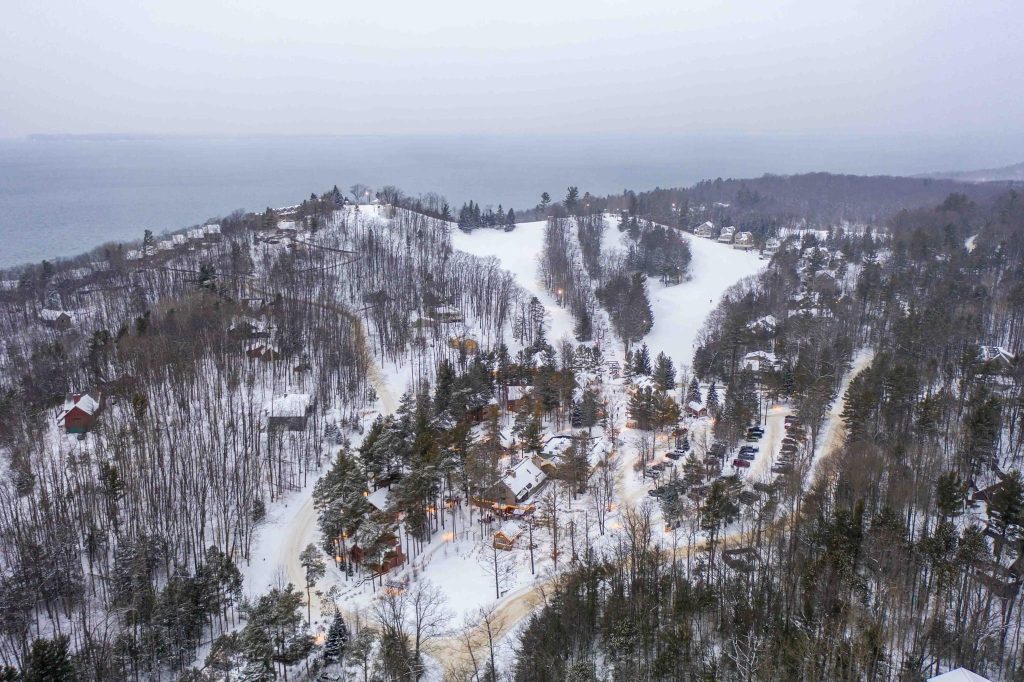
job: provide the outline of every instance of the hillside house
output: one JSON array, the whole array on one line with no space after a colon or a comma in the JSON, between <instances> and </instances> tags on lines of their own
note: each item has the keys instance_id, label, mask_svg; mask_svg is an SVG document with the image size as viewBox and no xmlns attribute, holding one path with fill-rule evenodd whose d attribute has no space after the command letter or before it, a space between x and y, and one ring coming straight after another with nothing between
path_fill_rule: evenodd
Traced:
<instances>
[{"instance_id":1,"label":"hillside house","mask_svg":"<svg viewBox=\"0 0 1024 682\"><path fill-rule=\"evenodd\" d=\"M761 350L748 352L742 359L742 365L744 369L748 369L756 373L761 372L773 371L782 368L782 363L773 353Z\"/></svg>"},{"instance_id":2,"label":"hillside house","mask_svg":"<svg viewBox=\"0 0 1024 682\"><path fill-rule=\"evenodd\" d=\"M67 311L48 308L43 308L39 313L39 320L46 326L60 330L65 330L69 328L73 325L74 319L73 315Z\"/></svg>"},{"instance_id":3,"label":"hillside house","mask_svg":"<svg viewBox=\"0 0 1024 682\"><path fill-rule=\"evenodd\" d=\"M264 362L268 362L280 359L281 355L280 350L270 344L262 343L254 343L246 347L246 354L250 359L259 360Z\"/></svg>"},{"instance_id":4,"label":"hillside house","mask_svg":"<svg viewBox=\"0 0 1024 682\"><path fill-rule=\"evenodd\" d=\"M781 242L778 238L772 237L766 240L763 250L765 254L771 255L777 252L781 246Z\"/></svg>"},{"instance_id":5,"label":"hillside house","mask_svg":"<svg viewBox=\"0 0 1024 682\"><path fill-rule=\"evenodd\" d=\"M772 338L778 327L778 319L774 316L770 314L761 317L747 324L746 327L755 337L761 337Z\"/></svg>"},{"instance_id":6,"label":"hillside house","mask_svg":"<svg viewBox=\"0 0 1024 682\"><path fill-rule=\"evenodd\" d=\"M735 235L735 239L733 244L734 248L742 250L748 250L754 248L754 235L750 232L743 231L745 232L740 232Z\"/></svg>"},{"instance_id":7,"label":"hillside house","mask_svg":"<svg viewBox=\"0 0 1024 682\"><path fill-rule=\"evenodd\" d=\"M995 346L979 345L979 359L989 370L997 373L1006 371L1012 368L1015 360L1015 356L1005 348L1000 346Z\"/></svg>"},{"instance_id":8,"label":"hillside house","mask_svg":"<svg viewBox=\"0 0 1024 682\"><path fill-rule=\"evenodd\" d=\"M430 312L430 317L437 322L442 324L455 323L460 323L464 321L464 317L460 310L453 306L445 304L436 307Z\"/></svg>"},{"instance_id":9,"label":"hillside house","mask_svg":"<svg viewBox=\"0 0 1024 682\"><path fill-rule=\"evenodd\" d=\"M222 236L221 227L219 224L207 224L202 227L205 235L208 239L218 239Z\"/></svg>"},{"instance_id":10,"label":"hillside house","mask_svg":"<svg viewBox=\"0 0 1024 682\"><path fill-rule=\"evenodd\" d=\"M706 221L694 229L694 235L698 237L707 238L711 238L714 232L714 225L711 221Z\"/></svg>"},{"instance_id":11,"label":"hillside house","mask_svg":"<svg viewBox=\"0 0 1024 682\"><path fill-rule=\"evenodd\" d=\"M726 243L730 244L733 243L736 231L736 228L733 226L726 226L721 229L718 239L719 243Z\"/></svg>"},{"instance_id":12,"label":"hillside house","mask_svg":"<svg viewBox=\"0 0 1024 682\"><path fill-rule=\"evenodd\" d=\"M381 536L373 547L364 549L357 544L353 545L349 552L352 563L364 565L379 574L386 573L402 565L405 559L400 540L397 534L388 532Z\"/></svg>"},{"instance_id":13,"label":"hillside house","mask_svg":"<svg viewBox=\"0 0 1024 682\"><path fill-rule=\"evenodd\" d=\"M186 235L182 234L175 234L171 236L171 241L175 249L181 248L187 246L187 240Z\"/></svg>"},{"instance_id":14,"label":"hillside house","mask_svg":"<svg viewBox=\"0 0 1024 682\"><path fill-rule=\"evenodd\" d=\"M308 417L314 408L309 394L299 393L286 393L273 399L267 409L267 424L268 430L283 430L299 432L306 430Z\"/></svg>"},{"instance_id":15,"label":"hillside house","mask_svg":"<svg viewBox=\"0 0 1024 682\"><path fill-rule=\"evenodd\" d=\"M708 411L706 406L696 401L690 401L685 408L686 414L691 417L698 418L708 416Z\"/></svg>"},{"instance_id":16,"label":"hillside house","mask_svg":"<svg viewBox=\"0 0 1024 682\"><path fill-rule=\"evenodd\" d=\"M96 418L102 407L102 393L96 391L86 393L68 393L62 407L57 414L57 424L64 429L65 433L85 433L95 424Z\"/></svg>"},{"instance_id":17,"label":"hillside house","mask_svg":"<svg viewBox=\"0 0 1024 682\"><path fill-rule=\"evenodd\" d=\"M474 353L480 348L478 343L474 338L459 336L450 337L448 342L450 347L461 352L470 353Z\"/></svg>"},{"instance_id":18,"label":"hillside house","mask_svg":"<svg viewBox=\"0 0 1024 682\"><path fill-rule=\"evenodd\" d=\"M241 318L233 322L228 329L228 336L234 340L270 339L272 334L272 328L268 321L264 318Z\"/></svg>"},{"instance_id":19,"label":"hillside house","mask_svg":"<svg viewBox=\"0 0 1024 682\"><path fill-rule=\"evenodd\" d=\"M194 243L203 241L205 238L205 230L202 228L195 228L187 230L186 234L189 241Z\"/></svg>"},{"instance_id":20,"label":"hillside house","mask_svg":"<svg viewBox=\"0 0 1024 682\"><path fill-rule=\"evenodd\" d=\"M515 504L525 501L537 492L546 482L547 476L539 465L531 458L525 458L507 470L505 474L492 489L492 496L494 500L507 504Z\"/></svg>"},{"instance_id":21,"label":"hillside house","mask_svg":"<svg viewBox=\"0 0 1024 682\"><path fill-rule=\"evenodd\" d=\"M157 243L157 252L165 254L169 252L173 251L174 247L173 241L169 239L161 240Z\"/></svg>"},{"instance_id":22,"label":"hillside house","mask_svg":"<svg viewBox=\"0 0 1024 682\"><path fill-rule=\"evenodd\" d=\"M532 390L532 386L509 386L506 391L505 408L508 412L516 412L527 398Z\"/></svg>"}]
</instances>

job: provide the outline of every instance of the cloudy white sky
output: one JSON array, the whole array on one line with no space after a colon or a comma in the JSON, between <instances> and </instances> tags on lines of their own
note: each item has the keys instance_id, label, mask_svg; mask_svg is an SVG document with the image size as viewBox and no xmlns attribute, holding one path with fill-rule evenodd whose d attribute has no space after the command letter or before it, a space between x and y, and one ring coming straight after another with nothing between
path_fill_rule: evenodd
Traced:
<instances>
[{"instance_id":1,"label":"cloudy white sky","mask_svg":"<svg viewBox=\"0 0 1024 682\"><path fill-rule=\"evenodd\" d=\"M635 133L766 132L984 134L1024 132L1024 56L1021 0L895 0L828 2L818 0L521 0L501 3L476 0L160 0L46 0L6 0L0 21L0 138L37 133L275 133Z\"/></svg>"}]
</instances>

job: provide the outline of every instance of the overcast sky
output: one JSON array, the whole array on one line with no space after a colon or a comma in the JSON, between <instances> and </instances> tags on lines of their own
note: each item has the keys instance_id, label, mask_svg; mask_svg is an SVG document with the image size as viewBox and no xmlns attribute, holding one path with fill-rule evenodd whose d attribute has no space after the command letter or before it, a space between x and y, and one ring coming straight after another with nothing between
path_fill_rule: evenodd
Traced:
<instances>
[{"instance_id":1,"label":"overcast sky","mask_svg":"<svg viewBox=\"0 0 1024 682\"><path fill-rule=\"evenodd\" d=\"M0 23L0 138L36 133L242 134L377 133L637 133L761 132L997 134L1024 132L1024 45L1022 0L880 0L873 2L810 0L519 0L499 3L476 0L167 0L5 0Z\"/></svg>"}]
</instances>

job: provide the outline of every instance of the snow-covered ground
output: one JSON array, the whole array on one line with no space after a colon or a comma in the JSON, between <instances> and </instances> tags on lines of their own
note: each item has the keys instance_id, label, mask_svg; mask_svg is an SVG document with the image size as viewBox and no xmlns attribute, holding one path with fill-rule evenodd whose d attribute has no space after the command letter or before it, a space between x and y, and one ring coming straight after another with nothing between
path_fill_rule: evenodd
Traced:
<instances>
[{"instance_id":1,"label":"snow-covered ground","mask_svg":"<svg viewBox=\"0 0 1024 682\"><path fill-rule=\"evenodd\" d=\"M689 364L692 360L697 335L708 316L718 304L726 290L741 279L759 273L768 262L760 260L756 252L739 250L725 244L683 233L691 248L692 258L690 269L691 279L680 284L666 287L653 278L648 280L651 303L654 314L654 327L644 340L649 346L652 356L663 351L677 362Z\"/></svg>"},{"instance_id":2,"label":"snow-covered ground","mask_svg":"<svg viewBox=\"0 0 1024 682\"><path fill-rule=\"evenodd\" d=\"M781 447L782 440L786 434L785 423L785 417L792 414L792 409L785 405L777 404L769 408L764 426L765 431L758 444L759 450L756 458L746 472L741 472L742 477L749 481L764 481L774 476L771 472L771 467L777 454Z\"/></svg>"},{"instance_id":3,"label":"snow-covered ground","mask_svg":"<svg viewBox=\"0 0 1024 682\"><path fill-rule=\"evenodd\" d=\"M452 229L452 243L455 248L479 257L496 257L503 268L514 274L519 285L537 297L548 311L550 324L548 339L554 341L573 335L574 321L568 309L560 306L555 298L545 290L538 274L539 258L543 250L546 220L519 224L510 232L494 229L478 229L468 234L458 229Z\"/></svg>"},{"instance_id":4,"label":"snow-covered ground","mask_svg":"<svg viewBox=\"0 0 1024 682\"><path fill-rule=\"evenodd\" d=\"M968 252L973 252L976 246L976 243L979 236L980 235L976 234L971 236L966 239L964 244L965 248Z\"/></svg>"},{"instance_id":5,"label":"snow-covered ground","mask_svg":"<svg viewBox=\"0 0 1024 682\"><path fill-rule=\"evenodd\" d=\"M459 629L479 608L495 607L501 615L504 636L533 609L542 597L542 588L550 582L554 567L547 531L540 530L536 539L535 572L531 574L527 543L498 557L509 574L500 581L501 598L495 599L494 554L489 542L494 528L480 526L475 513L471 522L464 509L457 520L458 538L448 529L439 529L431 543L388 578L394 580L429 580L444 592L452 617L450 634L434 643L433 654L438 662L465 655L465 645ZM692 249L691 279L669 288L652 279L649 284L655 324L646 340L653 354L663 350L679 363L690 363L698 332L727 289L740 280L758 272L766 265L754 253L741 251L717 242L684 235ZM305 578L297 556L308 543L319 544L311 495L313 482L268 510L268 522L260 529L253 555L262 559L245 570L245 593L255 595L276 584L291 582L302 587ZM516 278L518 284L543 303L549 315L549 340L573 336L574 319L543 287L538 272L546 222L521 223L512 231L480 229L468 234L453 228L452 246L474 256L493 257ZM652 504L660 518L660 509L646 494L651 484L633 466L638 455L633 442L639 432L624 428L613 462L615 471L616 511L641 504ZM395 410L397 397L406 389L411 376L408 364L374 365L370 377L379 398L376 408L386 414ZM366 610L380 588L346 578L329 563L328 574L316 587L322 592L335 585L339 591L339 606L345 611ZM612 419L620 430L624 426L627 397L622 379L607 381L604 388L618 407ZM783 432L782 420L787 411L780 407L769 413L765 444L774 451ZM583 498L560 511L564 520L571 514L585 525L595 523L586 510L589 502ZM772 453L763 452L756 464L756 472L767 472ZM689 426L697 432L709 426L708 420L697 420ZM658 459L663 459L668 442L658 442ZM319 597L312 595L314 620L318 614ZM609 515L609 529L617 527L616 513ZM622 361L621 347L610 353ZM364 420L371 421L375 413L368 410ZM567 557L566 546L559 553Z\"/></svg>"}]
</instances>

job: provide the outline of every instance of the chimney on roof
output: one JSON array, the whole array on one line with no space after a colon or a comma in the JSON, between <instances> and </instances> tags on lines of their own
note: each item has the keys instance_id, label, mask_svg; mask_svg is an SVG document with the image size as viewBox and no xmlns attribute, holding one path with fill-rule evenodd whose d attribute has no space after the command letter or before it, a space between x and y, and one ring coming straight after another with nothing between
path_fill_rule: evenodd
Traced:
<instances>
[{"instance_id":1,"label":"chimney on roof","mask_svg":"<svg viewBox=\"0 0 1024 682\"><path fill-rule=\"evenodd\" d=\"M73 396L73 403L77 404L81 398L81 394L79 393L74 393Z\"/></svg>"}]
</instances>

